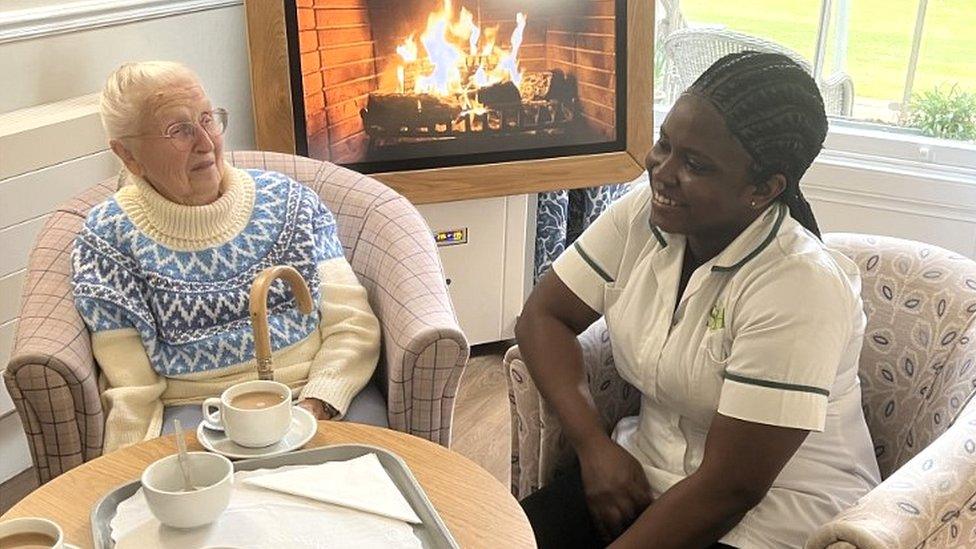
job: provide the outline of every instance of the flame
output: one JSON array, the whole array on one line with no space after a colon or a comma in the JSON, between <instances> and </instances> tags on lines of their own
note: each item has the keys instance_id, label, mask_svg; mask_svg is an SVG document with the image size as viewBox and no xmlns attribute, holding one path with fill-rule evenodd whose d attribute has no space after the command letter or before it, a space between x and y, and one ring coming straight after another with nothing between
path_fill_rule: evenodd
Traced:
<instances>
[{"instance_id":1,"label":"flame","mask_svg":"<svg viewBox=\"0 0 976 549\"><path fill-rule=\"evenodd\" d=\"M486 57L491 55L495 48L495 44L497 33L497 27L491 27L486 29L485 36L485 40L486 42L481 53L481 55Z\"/></svg>"},{"instance_id":2,"label":"flame","mask_svg":"<svg viewBox=\"0 0 976 549\"><path fill-rule=\"evenodd\" d=\"M464 108L472 112L480 110L480 106L471 98L475 89L510 81L516 85L520 83L522 75L519 65L518 55L526 23L526 16L522 13L516 14L516 26L511 36L510 46L507 50L496 45L498 27L482 28L477 22L474 14L462 6L456 15L451 0L444 0L441 9L428 14L426 27L419 36L423 51L417 45L416 33L411 34L396 49L399 59L396 69L398 88L401 94L409 89L408 75L412 81L412 92L424 93L458 98Z\"/></svg>"},{"instance_id":3,"label":"flame","mask_svg":"<svg viewBox=\"0 0 976 549\"><path fill-rule=\"evenodd\" d=\"M418 51L414 36L412 33L401 45L396 48L397 54L406 62L415 62L417 59Z\"/></svg>"},{"instance_id":4,"label":"flame","mask_svg":"<svg viewBox=\"0 0 976 549\"><path fill-rule=\"evenodd\" d=\"M508 77L516 86L520 84L521 80L521 73L518 67L518 61L517 54L523 38L523 34L526 22L526 18L524 14L520 12L516 16L517 25L511 37L511 43L512 47L511 51L500 60L498 64L499 68L508 72Z\"/></svg>"},{"instance_id":5,"label":"flame","mask_svg":"<svg viewBox=\"0 0 976 549\"><path fill-rule=\"evenodd\" d=\"M459 65L463 58L463 53L447 40L445 36L449 21L442 15L433 14L429 17L427 30L421 37L421 42L425 48L432 67L432 73L417 78L417 85L420 92L448 95L457 90L461 83L461 74ZM445 0L445 5L449 4L449 0Z\"/></svg>"},{"instance_id":6,"label":"flame","mask_svg":"<svg viewBox=\"0 0 976 549\"><path fill-rule=\"evenodd\" d=\"M468 43L469 49L469 55L475 55L480 31L479 27L474 22L474 17L472 13L465 8L461 7L459 21L451 26L452 33L455 37Z\"/></svg>"},{"instance_id":7,"label":"flame","mask_svg":"<svg viewBox=\"0 0 976 549\"><path fill-rule=\"evenodd\" d=\"M479 27L473 25L471 34L469 38L469 55L473 56L477 56L477 47L481 32Z\"/></svg>"}]
</instances>

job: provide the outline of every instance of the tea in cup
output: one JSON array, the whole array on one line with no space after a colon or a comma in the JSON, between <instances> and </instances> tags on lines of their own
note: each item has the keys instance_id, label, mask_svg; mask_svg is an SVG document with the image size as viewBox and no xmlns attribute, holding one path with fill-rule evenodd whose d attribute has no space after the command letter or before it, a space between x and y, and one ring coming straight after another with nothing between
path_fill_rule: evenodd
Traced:
<instances>
[{"instance_id":1,"label":"tea in cup","mask_svg":"<svg viewBox=\"0 0 976 549\"><path fill-rule=\"evenodd\" d=\"M0 522L0 546L4 549L60 549L64 547L64 537L61 529L55 522L42 518L26 517L13 519L8 521Z\"/></svg>"},{"instance_id":2,"label":"tea in cup","mask_svg":"<svg viewBox=\"0 0 976 549\"><path fill-rule=\"evenodd\" d=\"M191 528L213 523L226 508L231 496L234 470L231 461L222 455L205 452L188 452L187 462L193 489L186 490L177 454L167 456L149 465L143 472L141 479L144 494L151 513L163 524L177 528Z\"/></svg>"},{"instance_id":3,"label":"tea in cup","mask_svg":"<svg viewBox=\"0 0 976 549\"><path fill-rule=\"evenodd\" d=\"M222 426L228 437L238 445L251 448L265 447L276 443L283 438L291 426L292 415L291 391L287 385L273 381L256 380L236 384L225 390L219 398L207 398L203 404L203 416L210 423ZM213 413L214 408L219 409L219 416Z\"/></svg>"}]
</instances>

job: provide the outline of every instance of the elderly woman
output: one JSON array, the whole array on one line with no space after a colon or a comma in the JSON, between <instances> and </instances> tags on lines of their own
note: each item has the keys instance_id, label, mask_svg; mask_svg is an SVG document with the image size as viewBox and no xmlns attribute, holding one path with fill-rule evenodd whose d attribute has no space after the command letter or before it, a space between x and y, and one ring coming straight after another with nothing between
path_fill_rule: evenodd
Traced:
<instances>
[{"instance_id":1,"label":"elderly woman","mask_svg":"<svg viewBox=\"0 0 976 549\"><path fill-rule=\"evenodd\" d=\"M337 239L335 219L313 191L277 172L235 169L224 161L223 138L228 112L212 105L196 75L183 65L169 62L144 62L121 65L109 78L102 93L101 114L112 151L122 160L124 184L113 197L92 209L77 240L72 259L75 304L92 334L92 351L103 373L100 381L106 414L105 452L159 435L166 419L175 413L199 417L199 402L236 383L257 377L249 314L249 288L257 272L279 263L295 267L307 282L318 307L311 316L302 314L289 294L272 292L268 310L276 380L291 386L300 396L299 404L321 420L343 418L362 401L381 399L375 388L367 386L379 357L380 327Z\"/></svg>"},{"instance_id":2,"label":"elderly woman","mask_svg":"<svg viewBox=\"0 0 976 549\"><path fill-rule=\"evenodd\" d=\"M877 485L880 476L860 404L857 364L865 324L857 265L821 243L816 222L798 183L819 152L828 129L823 103L814 80L798 65L782 55L748 52L724 57L709 68L674 105L646 159L647 173L628 195L615 203L561 256L528 299L516 329L519 346L534 381L558 415L578 459L578 467L522 502L541 547L681 547L801 547L813 530ZM642 393L639 416L621 419L610 438L603 430L586 383L576 336L602 315L606 321L619 374Z\"/></svg>"}]
</instances>

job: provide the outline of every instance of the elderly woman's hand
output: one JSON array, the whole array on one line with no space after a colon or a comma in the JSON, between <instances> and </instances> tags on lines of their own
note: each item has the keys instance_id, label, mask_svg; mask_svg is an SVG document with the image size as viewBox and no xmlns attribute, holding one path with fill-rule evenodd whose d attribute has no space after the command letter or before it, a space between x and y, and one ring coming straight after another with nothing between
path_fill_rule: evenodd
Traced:
<instances>
[{"instance_id":1,"label":"elderly woman's hand","mask_svg":"<svg viewBox=\"0 0 976 549\"><path fill-rule=\"evenodd\" d=\"M313 398L307 398L300 401L297 405L307 410L318 420L331 420L337 415L332 407L319 399Z\"/></svg>"}]
</instances>

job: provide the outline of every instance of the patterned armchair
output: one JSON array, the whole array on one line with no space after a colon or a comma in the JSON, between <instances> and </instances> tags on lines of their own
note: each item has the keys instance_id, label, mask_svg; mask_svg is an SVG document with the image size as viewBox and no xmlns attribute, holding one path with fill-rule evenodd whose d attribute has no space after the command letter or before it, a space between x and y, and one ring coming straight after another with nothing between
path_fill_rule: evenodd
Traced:
<instances>
[{"instance_id":1,"label":"patterned armchair","mask_svg":"<svg viewBox=\"0 0 976 549\"><path fill-rule=\"evenodd\" d=\"M383 337L381 360L374 379L385 396L390 427L448 446L455 395L463 366L468 359L469 346L458 325L445 284L438 254L425 221L406 199L375 180L332 164L285 154L257 152L233 152L227 159L238 167L267 169L282 172L314 189L337 216L339 235L350 263L368 292L371 306L380 320ZM97 385L97 365L93 360L88 332L72 303L69 256L75 237L91 207L109 197L117 187L114 179L98 183L58 209L45 226L30 257L18 330L4 380L22 420L38 477L42 483L102 453L104 418Z\"/></svg>"},{"instance_id":2,"label":"patterned armchair","mask_svg":"<svg viewBox=\"0 0 976 549\"><path fill-rule=\"evenodd\" d=\"M861 268L867 324L860 365L864 409L884 482L854 505L820 528L807 543L807 549L834 548L889 549L895 547L976 547L976 331L976 262L943 249L915 242L886 237L837 233L825 235L825 242L852 258ZM540 397L516 348L512 347L505 356L512 415L512 492L519 500L546 484L557 470L572 457L554 413ZM580 336L590 388L608 431L623 416L637 414L639 395L616 375L605 323L601 319Z\"/></svg>"},{"instance_id":3,"label":"patterned armchair","mask_svg":"<svg viewBox=\"0 0 976 549\"><path fill-rule=\"evenodd\" d=\"M703 28L684 28L673 32L664 39L663 54L666 61L664 80L665 99L670 105L713 63L725 55L749 50L782 54L792 59L812 75L812 68L809 62L798 53L777 43L728 29L707 27ZM854 98L853 80L847 73L837 72L818 82L828 115L851 116Z\"/></svg>"}]
</instances>

